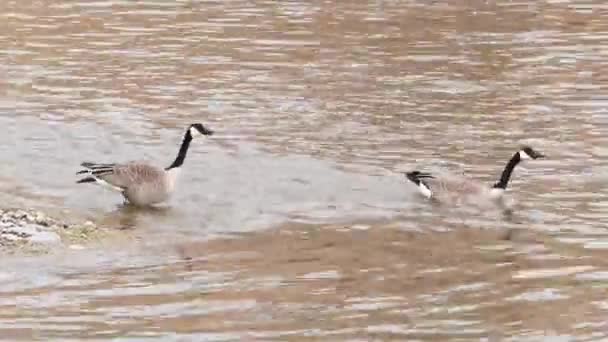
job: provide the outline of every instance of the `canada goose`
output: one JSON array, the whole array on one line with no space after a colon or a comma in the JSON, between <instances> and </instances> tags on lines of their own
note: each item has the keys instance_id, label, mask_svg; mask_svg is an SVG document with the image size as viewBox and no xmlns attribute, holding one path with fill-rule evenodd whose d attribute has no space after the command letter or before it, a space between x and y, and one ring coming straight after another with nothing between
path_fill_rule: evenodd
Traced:
<instances>
[{"instance_id":1,"label":"canada goose","mask_svg":"<svg viewBox=\"0 0 608 342\"><path fill-rule=\"evenodd\" d=\"M80 179L76 183L96 183L122 193L125 200L137 206L146 206L165 201L169 198L175 187L176 179L183 164L187 154L190 143L194 136L201 135L210 135L214 133L199 123L190 124L185 133L177 155L172 164L163 169L141 162L130 162L122 164L112 163L107 164L101 163L84 162L80 165L85 168L76 174L87 174L87 177Z\"/></svg>"},{"instance_id":2,"label":"canada goose","mask_svg":"<svg viewBox=\"0 0 608 342\"><path fill-rule=\"evenodd\" d=\"M421 194L430 199L436 200L439 202L451 202L483 205L488 204L497 204L504 207L503 195L514 169L522 160L543 158L545 156L528 146L524 146L521 150L515 153L511 158L505 167L499 180L491 187L477 181L460 176L444 175L437 175L429 173L417 171L413 171L405 173L407 179L414 183Z\"/></svg>"}]
</instances>

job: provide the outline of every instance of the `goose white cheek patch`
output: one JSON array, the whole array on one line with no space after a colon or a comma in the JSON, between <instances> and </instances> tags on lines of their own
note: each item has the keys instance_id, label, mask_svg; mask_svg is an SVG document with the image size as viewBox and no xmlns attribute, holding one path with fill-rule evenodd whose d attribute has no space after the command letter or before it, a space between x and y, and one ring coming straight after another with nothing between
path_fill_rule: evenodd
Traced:
<instances>
[{"instance_id":1,"label":"goose white cheek patch","mask_svg":"<svg viewBox=\"0 0 608 342\"><path fill-rule=\"evenodd\" d=\"M190 127L189 130L192 137L193 137L201 135L201 133L195 128L194 127Z\"/></svg>"},{"instance_id":2,"label":"goose white cheek patch","mask_svg":"<svg viewBox=\"0 0 608 342\"><path fill-rule=\"evenodd\" d=\"M431 198L432 194L431 190L422 182L421 181L418 185L419 190L425 197L430 198Z\"/></svg>"},{"instance_id":3,"label":"goose white cheek patch","mask_svg":"<svg viewBox=\"0 0 608 342\"><path fill-rule=\"evenodd\" d=\"M519 151L519 155L521 160L527 160L532 159L527 153L523 151Z\"/></svg>"}]
</instances>

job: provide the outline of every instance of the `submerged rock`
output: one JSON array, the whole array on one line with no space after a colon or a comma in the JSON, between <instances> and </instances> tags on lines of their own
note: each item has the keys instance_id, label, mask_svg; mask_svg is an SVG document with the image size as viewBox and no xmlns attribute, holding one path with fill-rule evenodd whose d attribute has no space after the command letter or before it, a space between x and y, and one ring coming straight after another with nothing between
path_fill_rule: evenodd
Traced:
<instances>
[{"instance_id":1,"label":"submerged rock","mask_svg":"<svg viewBox=\"0 0 608 342\"><path fill-rule=\"evenodd\" d=\"M16 224L17 225L10 226L2 230L1 234L4 235L10 234L11 235L15 235L23 238L37 234L39 230L38 230L36 226L28 223L24 223L24 224L20 226Z\"/></svg>"},{"instance_id":2,"label":"submerged rock","mask_svg":"<svg viewBox=\"0 0 608 342\"><path fill-rule=\"evenodd\" d=\"M50 245L62 243L62 232L69 230L75 226L59 221L39 211L31 211L20 209L0 209L0 245L6 245L18 243L22 244L27 243L42 245ZM87 229L96 228L92 222L86 222Z\"/></svg>"}]
</instances>

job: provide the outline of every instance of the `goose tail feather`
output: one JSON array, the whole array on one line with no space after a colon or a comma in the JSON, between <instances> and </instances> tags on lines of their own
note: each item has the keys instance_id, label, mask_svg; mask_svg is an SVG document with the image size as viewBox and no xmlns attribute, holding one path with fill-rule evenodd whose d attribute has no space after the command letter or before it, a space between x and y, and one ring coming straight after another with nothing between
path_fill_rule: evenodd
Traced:
<instances>
[{"instance_id":1,"label":"goose tail feather","mask_svg":"<svg viewBox=\"0 0 608 342\"><path fill-rule=\"evenodd\" d=\"M84 169L78 171L76 174L89 174L97 177L112 174L116 165L114 164L107 164L87 162L84 162L80 164Z\"/></svg>"},{"instance_id":2,"label":"goose tail feather","mask_svg":"<svg viewBox=\"0 0 608 342\"><path fill-rule=\"evenodd\" d=\"M93 177L84 177L86 178L79 179L76 183L80 184L81 183L87 183L96 182L97 180Z\"/></svg>"}]
</instances>

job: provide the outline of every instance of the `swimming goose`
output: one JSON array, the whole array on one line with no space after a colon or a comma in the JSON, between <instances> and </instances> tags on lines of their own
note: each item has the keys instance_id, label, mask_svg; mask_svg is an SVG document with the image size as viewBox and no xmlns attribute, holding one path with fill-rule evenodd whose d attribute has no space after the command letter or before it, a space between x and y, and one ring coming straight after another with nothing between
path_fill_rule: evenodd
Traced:
<instances>
[{"instance_id":1,"label":"swimming goose","mask_svg":"<svg viewBox=\"0 0 608 342\"><path fill-rule=\"evenodd\" d=\"M122 164L112 163L107 164L101 163L84 162L80 165L85 168L76 174L86 174L87 177L80 179L76 183L96 183L122 193L125 200L137 206L146 206L162 202L168 199L174 190L177 177L186 157L191 142L194 136L201 135L212 135L213 132L199 123L190 124L185 133L177 155L172 164L163 169L141 162L130 162Z\"/></svg>"},{"instance_id":2,"label":"swimming goose","mask_svg":"<svg viewBox=\"0 0 608 342\"><path fill-rule=\"evenodd\" d=\"M504 207L505 203L503 199L503 195L506 189L514 169L521 161L525 160L542 158L545 156L528 146L524 146L521 150L515 153L511 158L505 167L499 180L491 187L477 181L460 176L450 175L439 175L418 171L413 171L405 173L407 179L414 183L421 194L428 198L442 202L462 203L483 205L486 204L497 204Z\"/></svg>"}]
</instances>

